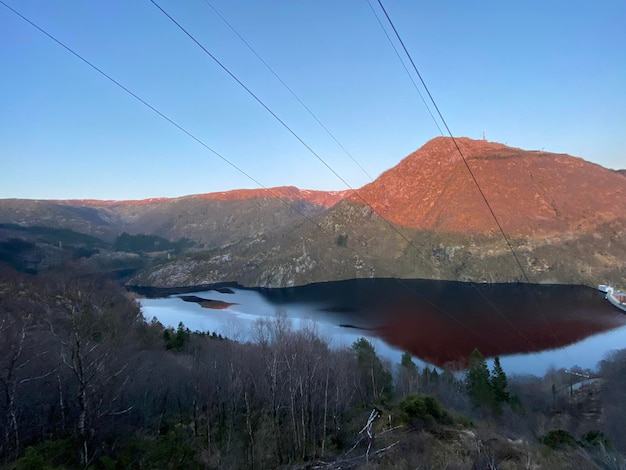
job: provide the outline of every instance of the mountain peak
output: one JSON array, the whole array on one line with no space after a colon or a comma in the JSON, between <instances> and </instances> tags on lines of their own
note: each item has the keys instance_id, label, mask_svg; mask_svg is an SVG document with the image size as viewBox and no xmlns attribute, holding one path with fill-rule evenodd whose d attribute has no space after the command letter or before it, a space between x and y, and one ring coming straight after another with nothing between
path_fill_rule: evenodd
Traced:
<instances>
[{"instance_id":1,"label":"mountain peak","mask_svg":"<svg viewBox=\"0 0 626 470\"><path fill-rule=\"evenodd\" d=\"M432 139L425 144L419 149L405 158L405 160L414 157L436 156L440 158L444 155L453 159L460 159L459 148L465 160L477 159L500 158L514 158L532 154L538 155L547 154L547 152L532 150L526 150L509 146L498 142L489 141L484 139L477 140L466 137L456 137L454 138L441 136Z\"/></svg>"},{"instance_id":2,"label":"mountain peak","mask_svg":"<svg viewBox=\"0 0 626 470\"><path fill-rule=\"evenodd\" d=\"M513 148L504 144L490 141L484 139L478 140L465 137L456 137L453 139L450 137L440 136L432 139L424 144L419 150L438 151L456 150L455 141L459 146L465 155L466 151L469 154Z\"/></svg>"},{"instance_id":3,"label":"mountain peak","mask_svg":"<svg viewBox=\"0 0 626 470\"><path fill-rule=\"evenodd\" d=\"M574 231L587 231L626 212L626 180L618 173L569 155L518 149L500 143L464 138L437 137L405 158L395 167L382 174L378 179L359 190L359 196L351 195L348 199L356 203L367 201L378 214L399 225L417 229L433 230L439 232L492 234L500 231L484 199L484 195L506 233L510 235L538 236L542 237ZM465 163L458 152L457 145L465 158ZM603 191L595 191L599 186Z\"/></svg>"}]
</instances>

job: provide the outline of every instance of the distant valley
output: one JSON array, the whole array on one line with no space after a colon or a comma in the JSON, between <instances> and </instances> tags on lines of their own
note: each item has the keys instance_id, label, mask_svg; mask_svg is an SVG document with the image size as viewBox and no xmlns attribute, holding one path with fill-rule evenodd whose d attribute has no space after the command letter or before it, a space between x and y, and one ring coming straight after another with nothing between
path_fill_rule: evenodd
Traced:
<instances>
[{"instance_id":1,"label":"distant valley","mask_svg":"<svg viewBox=\"0 0 626 470\"><path fill-rule=\"evenodd\" d=\"M626 287L626 172L606 169L582 159L568 155L518 149L495 143L462 138L456 139L472 171L528 277L525 278L466 167L449 138L435 138L363 188L353 191L323 192L288 187L241 190L182 197L129 201L71 200L67 201L0 199L0 260L24 270L48 269L61 262L82 262L105 271L118 271L129 285L175 287L230 281L246 286L285 287L325 281L373 277L417 278L482 282L525 282L593 285L606 282Z\"/></svg>"}]
</instances>

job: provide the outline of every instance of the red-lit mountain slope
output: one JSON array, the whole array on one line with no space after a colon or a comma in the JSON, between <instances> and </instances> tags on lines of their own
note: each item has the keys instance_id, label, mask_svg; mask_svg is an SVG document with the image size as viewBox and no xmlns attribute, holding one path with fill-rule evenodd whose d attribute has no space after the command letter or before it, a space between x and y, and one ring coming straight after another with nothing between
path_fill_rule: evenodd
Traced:
<instances>
[{"instance_id":1,"label":"red-lit mountain slope","mask_svg":"<svg viewBox=\"0 0 626 470\"><path fill-rule=\"evenodd\" d=\"M457 137L456 141L486 198L506 233L513 236L538 237L568 236L572 232L588 232L601 224L626 215L626 178L620 173L569 155L518 149L490 142ZM477 234L495 234L499 231L489 210L452 140L441 137L432 140L374 181L359 190L360 197L352 195L347 199L359 203L368 202L378 214L397 224L411 228L432 230L437 232Z\"/></svg>"},{"instance_id":2,"label":"red-lit mountain slope","mask_svg":"<svg viewBox=\"0 0 626 470\"><path fill-rule=\"evenodd\" d=\"M293 186L280 186L282 187L246 189L238 189L220 192L207 193L173 198L153 198L137 200L105 200L87 199L55 200L49 202L73 206L105 207L110 206L145 206L171 202L179 200L200 199L223 201L232 201L258 199L284 199L288 201L301 201L327 208L332 206L345 197L349 191L334 191L302 190Z\"/></svg>"},{"instance_id":3,"label":"red-lit mountain slope","mask_svg":"<svg viewBox=\"0 0 626 470\"><path fill-rule=\"evenodd\" d=\"M266 198L281 198L290 201L295 201L300 200L308 203L327 208L331 207L344 198L349 192L349 190L343 191L302 190L293 186L278 187L263 189L244 189L198 195L197 197L213 200L242 200Z\"/></svg>"}]
</instances>

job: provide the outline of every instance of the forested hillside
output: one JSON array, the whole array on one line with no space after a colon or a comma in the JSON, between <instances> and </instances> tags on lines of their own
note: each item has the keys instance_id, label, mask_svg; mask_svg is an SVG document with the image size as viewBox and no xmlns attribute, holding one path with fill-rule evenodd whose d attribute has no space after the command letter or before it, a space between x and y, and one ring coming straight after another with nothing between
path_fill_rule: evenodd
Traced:
<instances>
[{"instance_id":1,"label":"forested hillside","mask_svg":"<svg viewBox=\"0 0 626 470\"><path fill-rule=\"evenodd\" d=\"M0 274L0 417L2 430L0 453L4 468L362 468L590 468L624 468L625 439L622 424L626 418L621 393L625 385L626 355L623 351L606 361L587 384L571 386L572 375L556 370L543 377L510 377L498 366L489 370L478 350L472 354L468 371L462 375L431 368L419 369L407 353L398 365L383 360L365 338L346 348L332 349L313 327L295 331L284 316L257 322L254 342L242 343L213 334L188 331L182 324L175 330L144 320L134 300L118 284L100 279L76 266L71 270L30 275L4 268Z\"/></svg>"}]
</instances>

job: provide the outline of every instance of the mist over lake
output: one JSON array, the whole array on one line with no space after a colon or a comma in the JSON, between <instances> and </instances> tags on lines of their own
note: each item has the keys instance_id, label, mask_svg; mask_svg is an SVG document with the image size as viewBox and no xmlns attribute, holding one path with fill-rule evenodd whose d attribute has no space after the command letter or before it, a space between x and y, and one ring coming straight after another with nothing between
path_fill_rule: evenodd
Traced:
<instances>
[{"instance_id":1,"label":"mist over lake","mask_svg":"<svg viewBox=\"0 0 626 470\"><path fill-rule=\"evenodd\" d=\"M335 346L348 346L361 336L369 337L379 353L397 363L403 350L409 351L423 364L462 369L471 350L477 348L487 357L499 356L508 372L542 375L550 366L592 368L612 350L623 348L626 343L626 317L606 301L600 292L586 286L510 284L480 284L425 280L359 279L278 289L244 289L236 286L229 290L209 290L193 293L196 301L183 301L182 294L161 298L145 299L141 301L143 313L148 320L155 317L166 326L176 327L181 320L191 330L214 331L235 340L254 341L254 324L259 317L272 318L280 311L291 319L296 328L314 325L318 332ZM202 300L215 302L204 303L218 308L202 308Z\"/></svg>"}]
</instances>

